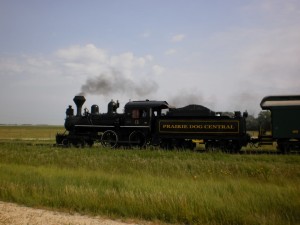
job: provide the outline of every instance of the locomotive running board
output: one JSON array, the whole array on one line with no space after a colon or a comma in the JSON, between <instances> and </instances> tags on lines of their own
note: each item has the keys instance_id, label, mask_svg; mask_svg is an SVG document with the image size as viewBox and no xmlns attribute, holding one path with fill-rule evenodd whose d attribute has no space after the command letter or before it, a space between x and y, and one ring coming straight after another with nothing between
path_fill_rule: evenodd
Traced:
<instances>
[{"instance_id":1,"label":"locomotive running board","mask_svg":"<svg viewBox=\"0 0 300 225\"><path fill-rule=\"evenodd\" d=\"M110 127L111 128L115 126L105 125L75 125L75 127L104 127L102 128L106 127Z\"/></svg>"},{"instance_id":2,"label":"locomotive running board","mask_svg":"<svg viewBox=\"0 0 300 225\"><path fill-rule=\"evenodd\" d=\"M75 127L93 127L106 128L104 127L111 128L115 127L117 126L105 125L75 125ZM120 126L120 128L150 128L150 126Z\"/></svg>"},{"instance_id":3,"label":"locomotive running board","mask_svg":"<svg viewBox=\"0 0 300 225\"><path fill-rule=\"evenodd\" d=\"M122 128L150 128L150 126L119 126Z\"/></svg>"}]
</instances>

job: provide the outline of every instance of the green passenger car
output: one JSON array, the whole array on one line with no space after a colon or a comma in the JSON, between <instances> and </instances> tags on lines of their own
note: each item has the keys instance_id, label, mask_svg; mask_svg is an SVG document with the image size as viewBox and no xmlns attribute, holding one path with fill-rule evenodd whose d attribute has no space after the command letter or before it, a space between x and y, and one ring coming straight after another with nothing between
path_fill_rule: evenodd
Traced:
<instances>
[{"instance_id":1,"label":"green passenger car","mask_svg":"<svg viewBox=\"0 0 300 225\"><path fill-rule=\"evenodd\" d=\"M263 110L271 110L272 126L272 136L277 142L280 150L286 151L292 149L299 148L300 144L300 95L292 95L288 96L269 96L262 99L260 105Z\"/></svg>"}]
</instances>

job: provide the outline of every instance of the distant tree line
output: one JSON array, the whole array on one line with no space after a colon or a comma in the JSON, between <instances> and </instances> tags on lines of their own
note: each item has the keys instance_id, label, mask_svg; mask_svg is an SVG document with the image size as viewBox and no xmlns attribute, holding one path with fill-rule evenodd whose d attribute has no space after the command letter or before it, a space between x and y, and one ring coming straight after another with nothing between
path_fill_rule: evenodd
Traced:
<instances>
[{"instance_id":1,"label":"distant tree line","mask_svg":"<svg viewBox=\"0 0 300 225\"><path fill-rule=\"evenodd\" d=\"M271 112L269 111L261 111L258 115L257 117L252 116L254 115L249 115L246 120L247 122L247 130L252 131L256 131L261 130L266 131L271 130Z\"/></svg>"},{"instance_id":2,"label":"distant tree line","mask_svg":"<svg viewBox=\"0 0 300 225\"><path fill-rule=\"evenodd\" d=\"M247 119L246 117L247 126L247 130L250 131L270 131L271 129L271 112L269 111L261 111L256 118L254 115L248 115ZM234 113L232 112L222 112L222 115L225 116L234 117Z\"/></svg>"}]
</instances>

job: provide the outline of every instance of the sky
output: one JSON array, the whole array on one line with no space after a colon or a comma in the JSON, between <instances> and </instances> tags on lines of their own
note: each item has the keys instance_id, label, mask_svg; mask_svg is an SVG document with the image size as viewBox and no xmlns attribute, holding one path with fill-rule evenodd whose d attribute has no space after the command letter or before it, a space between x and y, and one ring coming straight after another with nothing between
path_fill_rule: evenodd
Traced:
<instances>
[{"instance_id":1,"label":"sky","mask_svg":"<svg viewBox=\"0 0 300 225\"><path fill-rule=\"evenodd\" d=\"M66 108L71 104L75 108L73 96L83 94L87 100L83 106L89 108L94 104L99 105L101 114L107 112L107 104L112 99L120 101L118 112L122 113L125 104L131 100L163 100L177 107L181 107L191 104L203 105L215 111L245 111L254 116L261 110L259 105L262 98L269 95L300 95L300 0L294 0L108 0L0 0L0 124L39 124L62 125L64 121Z\"/></svg>"}]
</instances>

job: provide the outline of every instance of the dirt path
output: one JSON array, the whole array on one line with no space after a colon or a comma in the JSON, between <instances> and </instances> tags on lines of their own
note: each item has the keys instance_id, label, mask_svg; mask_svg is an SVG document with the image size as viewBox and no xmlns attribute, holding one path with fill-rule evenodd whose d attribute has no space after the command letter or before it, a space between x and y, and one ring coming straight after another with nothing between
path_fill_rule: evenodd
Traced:
<instances>
[{"instance_id":1,"label":"dirt path","mask_svg":"<svg viewBox=\"0 0 300 225\"><path fill-rule=\"evenodd\" d=\"M77 214L72 214L57 212L41 209L35 209L11 203L1 202L0 200L0 225L137 225L132 223L131 224L122 222L105 219L98 217L93 217L85 216Z\"/></svg>"}]
</instances>

